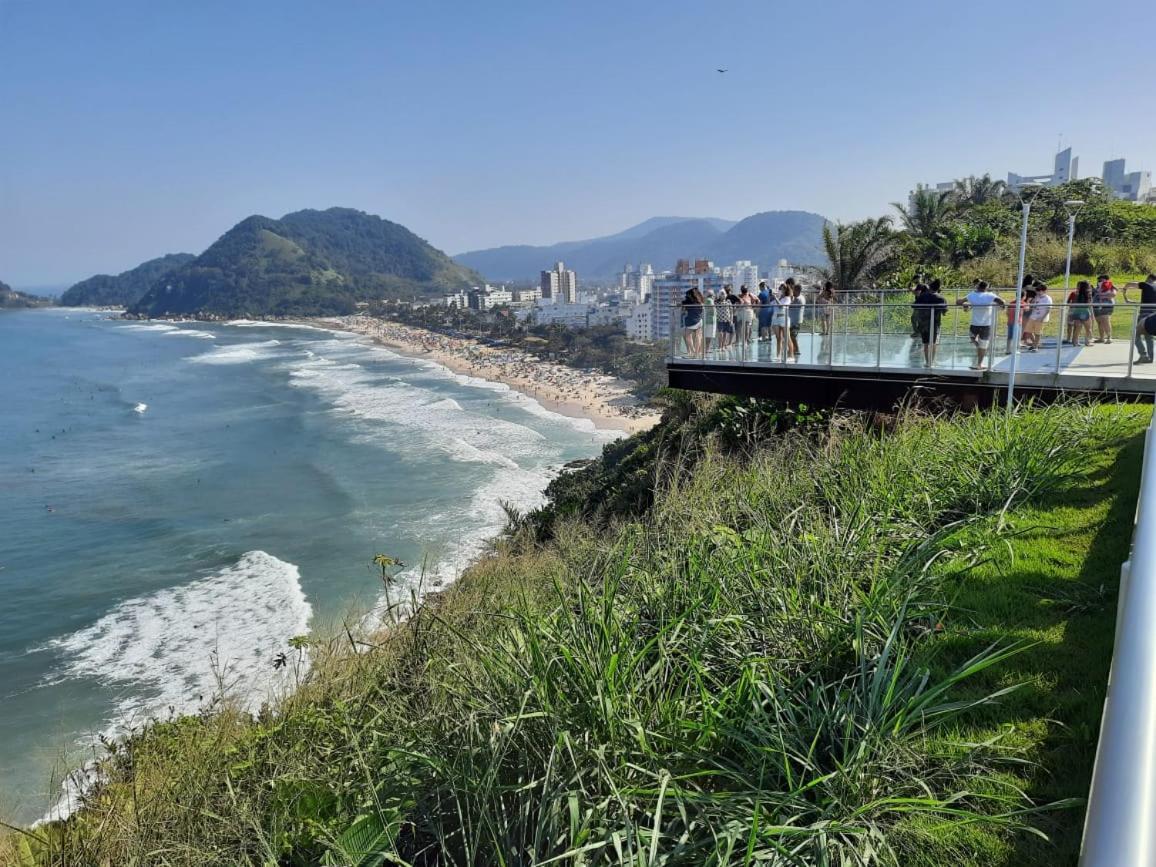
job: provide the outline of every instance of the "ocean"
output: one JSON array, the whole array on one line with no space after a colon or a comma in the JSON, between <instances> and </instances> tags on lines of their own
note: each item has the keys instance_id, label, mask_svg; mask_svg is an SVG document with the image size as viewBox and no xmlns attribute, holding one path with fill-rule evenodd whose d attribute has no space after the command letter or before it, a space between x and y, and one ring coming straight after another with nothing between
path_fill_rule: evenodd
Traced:
<instances>
[{"instance_id":1,"label":"ocean","mask_svg":"<svg viewBox=\"0 0 1156 867\"><path fill-rule=\"evenodd\" d=\"M462 376L430 361L405 357L351 335L308 327L249 322L223 324L126 322L98 312L51 309L0 314L0 819L28 822L44 815L60 797L59 776L91 756L94 737L118 735L147 719L198 710L224 686L253 706L288 686L286 670L272 664L292 636L379 616L385 597L374 554L397 556L408 566L389 592L395 600L422 582L424 589L450 582L504 524L503 501L524 509L540 503L547 480L567 461L594 456L618 432L598 431L589 420L561 416L501 384Z\"/></svg>"}]
</instances>

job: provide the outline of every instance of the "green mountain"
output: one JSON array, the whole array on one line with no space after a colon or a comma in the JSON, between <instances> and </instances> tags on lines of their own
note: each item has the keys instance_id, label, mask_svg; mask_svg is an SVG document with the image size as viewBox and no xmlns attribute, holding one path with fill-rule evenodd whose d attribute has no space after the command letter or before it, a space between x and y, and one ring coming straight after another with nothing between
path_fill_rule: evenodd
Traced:
<instances>
[{"instance_id":1,"label":"green mountain","mask_svg":"<svg viewBox=\"0 0 1156 867\"><path fill-rule=\"evenodd\" d=\"M18 309L49 306L52 302L48 299L15 290L0 280L0 309Z\"/></svg>"},{"instance_id":2,"label":"green mountain","mask_svg":"<svg viewBox=\"0 0 1156 867\"><path fill-rule=\"evenodd\" d=\"M435 293L459 289L481 282L481 278L402 226L356 210L335 207L324 211L302 210L275 220L255 214L230 229L201 255L155 282L147 294L129 309L131 313L150 316L204 314L225 316L290 315L333 315L354 312L358 301Z\"/></svg>"},{"instance_id":3,"label":"green mountain","mask_svg":"<svg viewBox=\"0 0 1156 867\"><path fill-rule=\"evenodd\" d=\"M74 284L61 296L61 305L66 306L132 306L163 276L195 258L194 254L176 253L149 260L134 268L116 275L99 274Z\"/></svg>"}]
</instances>

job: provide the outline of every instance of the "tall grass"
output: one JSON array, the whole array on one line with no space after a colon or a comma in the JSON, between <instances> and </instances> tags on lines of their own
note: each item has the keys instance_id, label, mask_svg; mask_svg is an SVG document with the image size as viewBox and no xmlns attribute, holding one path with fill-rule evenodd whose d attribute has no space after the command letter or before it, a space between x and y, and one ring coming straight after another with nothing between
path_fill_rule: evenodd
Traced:
<instances>
[{"instance_id":1,"label":"tall grass","mask_svg":"<svg viewBox=\"0 0 1156 867\"><path fill-rule=\"evenodd\" d=\"M999 743L956 744L949 731L974 708L1006 699L1011 686L978 695L960 686L1018 652L1015 643L999 643L959 664L937 665L935 636L959 627L947 589L998 541L1003 514L1044 488L1063 485L1076 474L1083 451L1108 437L1109 416L1075 405L1014 414L980 414L953 420L911 416L885 434L838 419L822 434L788 434L735 457L706 445L694 468L670 474L648 515L601 530L579 523L557 526L554 542L539 547L516 533L447 594L356 650L347 639L313 642L314 669L298 693L253 719L227 712L162 723L115 749L105 763L106 781L70 821L38 829L28 855L36 864L681 865L876 865L945 863L953 844L935 830L979 823L1007 834L1026 833L1032 805L1001 771L1022 757Z\"/></svg>"}]
</instances>

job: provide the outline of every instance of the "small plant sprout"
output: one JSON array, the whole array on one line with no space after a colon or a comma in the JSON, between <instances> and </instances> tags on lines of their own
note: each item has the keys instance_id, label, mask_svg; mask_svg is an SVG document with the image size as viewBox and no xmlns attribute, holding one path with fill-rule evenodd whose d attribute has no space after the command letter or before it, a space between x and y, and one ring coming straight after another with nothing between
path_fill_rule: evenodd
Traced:
<instances>
[{"instance_id":1,"label":"small plant sprout","mask_svg":"<svg viewBox=\"0 0 1156 867\"><path fill-rule=\"evenodd\" d=\"M372 563L381 569L381 579L384 586L388 587L397 573L390 570L397 570L404 569L405 565L401 560L383 553L377 553L373 559Z\"/></svg>"}]
</instances>

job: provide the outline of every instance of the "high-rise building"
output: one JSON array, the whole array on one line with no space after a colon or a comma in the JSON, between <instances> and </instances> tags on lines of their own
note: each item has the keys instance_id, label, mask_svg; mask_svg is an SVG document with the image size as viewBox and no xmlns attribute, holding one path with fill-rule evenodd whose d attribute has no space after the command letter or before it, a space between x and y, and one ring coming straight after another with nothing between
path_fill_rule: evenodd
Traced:
<instances>
[{"instance_id":1,"label":"high-rise building","mask_svg":"<svg viewBox=\"0 0 1156 867\"><path fill-rule=\"evenodd\" d=\"M752 291L757 291L759 280L759 270L757 265L749 260L739 260L732 265L722 269L722 276L737 290L745 284Z\"/></svg>"},{"instance_id":2,"label":"high-rise building","mask_svg":"<svg viewBox=\"0 0 1156 867\"><path fill-rule=\"evenodd\" d=\"M640 264L636 270L629 262L620 274L618 280L619 288L626 292L633 292L637 294L640 300L650 293L654 277L653 267L647 263Z\"/></svg>"},{"instance_id":3,"label":"high-rise building","mask_svg":"<svg viewBox=\"0 0 1156 867\"><path fill-rule=\"evenodd\" d=\"M574 271L566 269L563 262L558 261L552 270L541 272L541 287L542 299L565 304L572 304L577 302L577 278Z\"/></svg>"},{"instance_id":4,"label":"high-rise building","mask_svg":"<svg viewBox=\"0 0 1156 867\"><path fill-rule=\"evenodd\" d=\"M1055 155L1053 172L1049 175L1023 176L1009 172L1006 185L1011 189L1017 191L1027 184L1039 184L1045 186L1055 186L1079 179L1078 166L1078 157L1072 157L1072 148L1068 147Z\"/></svg>"},{"instance_id":5,"label":"high-rise building","mask_svg":"<svg viewBox=\"0 0 1156 867\"><path fill-rule=\"evenodd\" d=\"M1118 198L1130 201L1145 201L1151 189L1151 173L1147 171L1126 172L1126 162L1124 158L1106 161L1103 166L1103 185Z\"/></svg>"}]
</instances>

